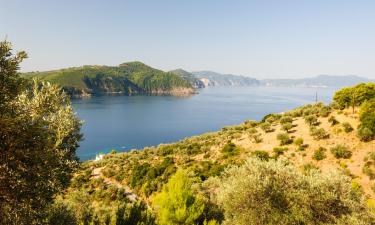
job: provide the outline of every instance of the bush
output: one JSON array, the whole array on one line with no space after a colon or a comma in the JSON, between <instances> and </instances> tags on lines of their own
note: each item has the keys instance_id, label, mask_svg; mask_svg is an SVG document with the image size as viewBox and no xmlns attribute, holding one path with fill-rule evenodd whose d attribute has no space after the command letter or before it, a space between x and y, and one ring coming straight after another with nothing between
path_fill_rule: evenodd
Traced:
<instances>
[{"instance_id":1,"label":"bush","mask_svg":"<svg viewBox=\"0 0 375 225\"><path fill-rule=\"evenodd\" d=\"M343 125L342 126L345 132L348 133L352 131L353 131L353 127L349 124L351 123L345 122L341 124Z\"/></svg>"},{"instance_id":2,"label":"bush","mask_svg":"<svg viewBox=\"0 0 375 225\"><path fill-rule=\"evenodd\" d=\"M223 225L275 224L371 224L373 216L366 205L365 199L360 191L354 190L350 178L335 171L325 175L316 170L312 170L305 174L293 166L280 161L263 161L252 158L240 167L233 167L224 172L221 178L210 178L205 185L209 190L213 190L215 202L223 208L225 220Z\"/></svg>"},{"instance_id":3,"label":"bush","mask_svg":"<svg viewBox=\"0 0 375 225\"><path fill-rule=\"evenodd\" d=\"M374 139L375 137L375 112L365 112L367 113L363 113L360 118L361 123L359 127L358 128L358 136L364 141L369 141Z\"/></svg>"},{"instance_id":4,"label":"bush","mask_svg":"<svg viewBox=\"0 0 375 225\"><path fill-rule=\"evenodd\" d=\"M371 180L375 178L375 174L371 167L371 164L365 164L362 169L363 173L367 175Z\"/></svg>"},{"instance_id":5,"label":"bush","mask_svg":"<svg viewBox=\"0 0 375 225\"><path fill-rule=\"evenodd\" d=\"M357 135L360 139L362 141L369 141L373 140L373 139L375 135L369 128L361 126L359 126L357 133Z\"/></svg>"},{"instance_id":6,"label":"bush","mask_svg":"<svg viewBox=\"0 0 375 225\"><path fill-rule=\"evenodd\" d=\"M329 138L329 134L322 128L311 127L310 130L310 135L316 140L326 139Z\"/></svg>"},{"instance_id":7,"label":"bush","mask_svg":"<svg viewBox=\"0 0 375 225\"><path fill-rule=\"evenodd\" d=\"M334 157L338 159L341 158L347 159L351 157L352 156L352 152L348 150L348 147L344 145L340 144L336 145L336 146L331 148L331 152L334 156Z\"/></svg>"},{"instance_id":8,"label":"bush","mask_svg":"<svg viewBox=\"0 0 375 225\"><path fill-rule=\"evenodd\" d=\"M322 147L319 147L318 149L314 151L312 158L315 160L319 161L325 159L326 157L326 153L325 155L326 149Z\"/></svg>"},{"instance_id":9,"label":"bush","mask_svg":"<svg viewBox=\"0 0 375 225\"><path fill-rule=\"evenodd\" d=\"M309 124L311 126L316 125L318 122L318 120L316 116L314 115L307 115L309 116L305 116L305 122Z\"/></svg>"},{"instance_id":10,"label":"bush","mask_svg":"<svg viewBox=\"0 0 375 225\"><path fill-rule=\"evenodd\" d=\"M270 158L269 153L266 151L261 150L258 150L251 152L251 156L255 157L261 160L268 161Z\"/></svg>"},{"instance_id":11,"label":"bush","mask_svg":"<svg viewBox=\"0 0 375 225\"><path fill-rule=\"evenodd\" d=\"M331 116L328 120L328 122L332 125L330 126L334 126L338 124L339 124L339 120L338 122L334 116Z\"/></svg>"},{"instance_id":12,"label":"bush","mask_svg":"<svg viewBox=\"0 0 375 225\"><path fill-rule=\"evenodd\" d=\"M263 122L265 123L261 123L260 126L263 131L267 133L272 131L271 126L272 125L268 122Z\"/></svg>"},{"instance_id":13,"label":"bush","mask_svg":"<svg viewBox=\"0 0 375 225\"><path fill-rule=\"evenodd\" d=\"M275 147L273 148L274 156L275 158L279 157L279 156L284 154L284 152L288 151L288 148L282 147Z\"/></svg>"},{"instance_id":14,"label":"bush","mask_svg":"<svg viewBox=\"0 0 375 225\"><path fill-rule=\"evenodd\" d=\"M237 146L233 143L232 142L228 142L222 149L221 151L226 159L226 157L228 157L232 156L237 155L239 154L239 150Z\"/></svg>"},{"instance_id":15,"label":"bush","mask_svg":"<svg viewBox=\"0 0 375 225\"><path fill-rule=\"evenodd\" d=\"M291 144L293 141L287 133L280 133L277 135L277 139L281 142L280 143L281 146Z\"/></svg>"},{"instance_id":16,"label":"bush","mask_svg":"<svg viewBox=\"0 0 375 225\"><path fill-rule=\"evenodd\" d=\"M287 131L285 132L289 132L293 127L292 123L288 122L286 124L285 122L282 126L282 130Z\"/></svg>"},{"instance_id":17,"label":"bush","mask_svg":"<svg viewBox=\"0 0 375 225\"><path fill-rule=\"evenodd\" d=\"M298 146L298 147L303 145L304 141L303 138L298 138L296 139L295 139L293 143L297 146Z\"/></svg>"},{"instance_id":18,"label":"bush","mask_svg":"<svg viewBox=\"0 0 375 225\"><path fill-rule=\"evenodd\" d=\"M282 116L280 120L280 124L283 124L281 125L288 123L292 123L293 122L293 118L289 116L284 116L283 117Z\"/></svg>"}]
</instances>

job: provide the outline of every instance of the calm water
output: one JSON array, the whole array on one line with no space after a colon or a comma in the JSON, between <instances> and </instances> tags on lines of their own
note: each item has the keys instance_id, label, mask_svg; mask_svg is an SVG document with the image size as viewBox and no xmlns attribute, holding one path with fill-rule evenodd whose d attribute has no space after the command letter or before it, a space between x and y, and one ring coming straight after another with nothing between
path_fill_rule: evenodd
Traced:
<instances>
[{"instance_id":1,"label":"calm water","mask_svg":"<svg viewBox=\"0 0 375 225\"><path fill-rule=\"evenodd\" d=\"M215 131L225 126L238 124L247 119L260 120L265 114L280 112L308 103L314 102L316 91L320 101L329 102L335 90L326 88L304 88L246 87L213 87L200 90L200 94L185 98L166 96L103 96L73 101L73 105L78 115L85 123L83 127L84 140L77 152L81 160L93 159L98 152L107 152L113 149L120 151L127 151L134 148L141 148L179 140L189 136L195 135L210 131Z\"/></svg>"}]
</instances>

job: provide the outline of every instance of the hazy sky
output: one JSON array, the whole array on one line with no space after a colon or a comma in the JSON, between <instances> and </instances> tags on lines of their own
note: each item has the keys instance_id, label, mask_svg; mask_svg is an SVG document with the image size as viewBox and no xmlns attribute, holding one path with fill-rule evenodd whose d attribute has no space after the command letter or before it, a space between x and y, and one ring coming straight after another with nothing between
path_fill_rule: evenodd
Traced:
<instances>
[{"instance_id":1,"label":"hazy sky","mask_svg":"<svg viewBox=\"0 0 375 225\"><path fill-rule=\"evenodd\" d=\"M212 70L217 72L239 74L261 78L304 77L322 74L340 75L354 74L375 78L375 1L347 0L262 0L257 1L245 0L136 0L132 1L98 0L0 0L0 39L8 38L16 49L26 50L30 56L22 65L22 71L55 69L65 67L93 64L117 65L123 62L138 60L157 68L167 70L182 68L190 71L201 70Z\"/></svg>"}]
</instances>

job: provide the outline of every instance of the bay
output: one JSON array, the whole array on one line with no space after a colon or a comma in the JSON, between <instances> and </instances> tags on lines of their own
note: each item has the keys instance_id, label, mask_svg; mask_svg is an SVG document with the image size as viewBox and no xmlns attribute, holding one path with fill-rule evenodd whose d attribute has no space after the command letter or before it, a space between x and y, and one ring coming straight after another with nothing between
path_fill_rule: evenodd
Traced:
<instances>
[{"instance_id":1,"label":"bay","mask_svg":"<svg viewBox=\"0 0 375 225\"><path fill-rule=\"evenodd\" d=\"M317 92L318 100L326 103L330 102L335 89L329 88L271 87L211 87L198 90L199 94L187 97L163 96L99 96L86 99L76 99L71 102L80 119L84 120L82 131L84 135L84 139L80 144L77 154L82 161L94 158L100 152L106 153L113 149L120 151L128 151L132 149L140 149L147 146L153 146L163 143L174 142L189 136L196 135L211 131L216 131L225 126L238 124L248 119L258 120L270 113L275 113L289 110L302 105L315 102Z\"/></svg>"}]
</instances>

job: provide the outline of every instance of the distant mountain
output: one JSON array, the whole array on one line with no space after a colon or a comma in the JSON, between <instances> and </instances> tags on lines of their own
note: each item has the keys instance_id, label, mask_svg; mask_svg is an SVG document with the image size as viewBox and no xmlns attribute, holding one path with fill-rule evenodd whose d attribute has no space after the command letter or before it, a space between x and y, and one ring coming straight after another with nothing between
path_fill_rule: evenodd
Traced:
<instances>
[{"instance_id":1,"label":"distant mountain","mask_svg":"<svg viewBox=\"0 0 375 225\"><path fill-rule=\"evenodd\" d=\"M195 93L195 91L190 83L175 73L165 72L155 69L140 62L129 62L114 66L86 66L63 69L51 71L23 73L24 78L35 78L60 85L67 93L74 97L78 97L109 93L117 93L126 95L145 94L178 95L185 95Z\"/></svg>"},{"instance_id":2,"label":"distant mountain","mask_svg":"<svg viewBox=\"0 0 375 225\"><path fill-rule=\"evenodd\" d=\"M315 77L298 79L265 79L260 81L261 85L268 86L285 86L290 87L288 86L301 87L340 87L351 86L363 82L369 82L373 80L355 75L343 75L339 76L325 75L320 75Z\"/></svg>"},{"instance_id":3,"label":"distant mountain","mask_svg":"<svg viewBox=\"0 0 375 225\"><path fill-rule=\"evenodd\" d=\"M175 74L176 74L180 76L184 79L188 81L194 88L204 88L205 86L205 84L199 79L191 73L186 71L182 69L175 69L177 70L168 71Z\"/></svg>"},{"instance_id":4,"label":"distant mountain","mask_svg":"<svg viewBox=\"0 0 375 225\"><path fill-rule=\"evenodd\" d=\"M257 79L249 77L237 75L227 74L222 74L210 71L197 71L191 73L194 75L202 81L205 85L206 86L257 86L261 83Z\"/></svg>"}]
</instances>

